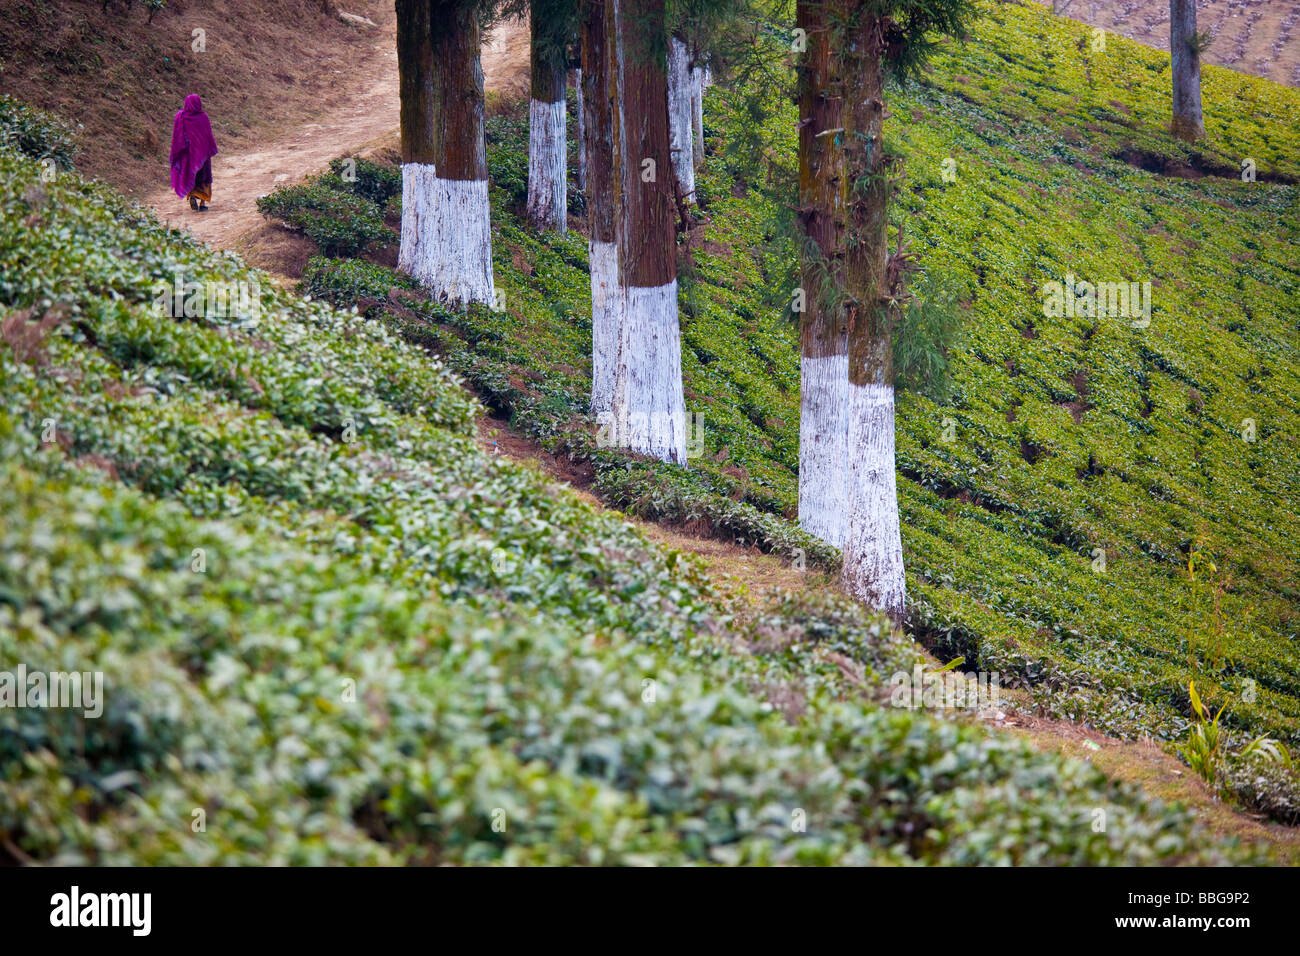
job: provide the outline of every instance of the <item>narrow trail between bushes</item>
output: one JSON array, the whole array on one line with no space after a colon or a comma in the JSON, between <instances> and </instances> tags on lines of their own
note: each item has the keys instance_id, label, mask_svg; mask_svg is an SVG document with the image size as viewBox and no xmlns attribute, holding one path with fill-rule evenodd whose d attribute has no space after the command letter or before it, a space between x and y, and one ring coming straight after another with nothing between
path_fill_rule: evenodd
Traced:
<instances>
[{"instance_id":1,"label":"narrow trail between bushes","mask_svg":"<svg viewBox=\"0 0 1300 956\"><path fill-rule=\"evenodd\" d=\"M283 137L256 150L239 153L220 152L213 160L213 200L207 212L193 211L167 187L153 192L143 202L171 226L190 230L196 237L215 247L234 249L237 240L262 222L255 200L280 185L293 183L327 166L329 161L348 151L361 149L394 133L399 125L399 98L395 35L391 27L369 28L363 41L371 47L364 67L355 77L354 94L340 100L314 122L286 130ZM528 90L529 32L525 19L499 24L482 45L482 61L486 88L506 94Z\"/></svg>"},{"instance_id":2,"label":"narrow trail between bushes","mask_svg":"<svg viewBox=\"0 0 1300 956\"><path fill-rule=\"evenodd\" d=\"M207 213L194 212L168 189L155 191L144 202L173 227L185 228L212 247L240 251L243 240L266 226L255 204L259 196L319 172L338 156L392 144L398 126L399 106L395 37L390 26L369 30L370 53L356 79L356 92L310 123L287 129L281 138L253 151L219 154L214 161L214 201ZM1273 825L1225 805L1192 773L1153 741L1117 741L1078 724L1032 716L1030 707L1020 707L993 724L1024 736L1037 748L1091 761L1108 776L1141 785L1150 795L1186 803L1212 832L1271 843L1285 862L1300 863L1300 830ZM685 528L676 528L624 516L657 544L697 557L718 589L736 604L761 603L767 590L799 590L837 587L831 575L794 569L789 561ZM590 490L592 476L511 430L506 421L486 416L479 420L478 441L489 454L499 454L536 467L598 509L606 507ZM511 21L497 26L481 47L486 88L510 99L527 96L529 80L529 34L527 21ZM1017 703L1028 704L1027 694L1003 691Z\"/></svg>"}]
</instances>

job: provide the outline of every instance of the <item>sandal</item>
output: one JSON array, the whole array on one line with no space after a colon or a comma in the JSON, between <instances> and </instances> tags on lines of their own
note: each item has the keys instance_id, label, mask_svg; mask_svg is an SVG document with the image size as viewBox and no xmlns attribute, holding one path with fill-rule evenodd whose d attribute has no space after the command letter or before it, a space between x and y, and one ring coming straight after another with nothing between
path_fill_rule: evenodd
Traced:
<instances>
[{"instance_id":1,"label":"sandal","mask_svg":"<svg viewBox=\"0 0 1300 956\"><path fill-rule=\"evenodd\" d=\"M209 207L206 203L201 203L198 208L198 211L208 211Z\"/></svg>"},{"instance_id":2,"label":"sandal","mask_svg":"<svg viewBox=\"0 0 1300 956\"><path fill-rule=\"evenodd\" d=\"M193 210L199 210L199 204L196 198L190 195L189 200L190 208Z\"/></svg>"}]
</instances>

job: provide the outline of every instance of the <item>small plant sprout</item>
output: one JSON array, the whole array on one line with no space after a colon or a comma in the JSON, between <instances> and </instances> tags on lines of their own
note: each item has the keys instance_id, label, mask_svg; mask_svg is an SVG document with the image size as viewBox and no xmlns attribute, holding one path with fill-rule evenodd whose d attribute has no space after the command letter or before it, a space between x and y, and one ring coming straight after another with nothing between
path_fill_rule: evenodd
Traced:
<instances>
[{"instance_id":1,"label":"small plant sprout","mask_svg":"<svg viewBox=\"0 0 1300 956\"><path fill-rule=\"evenodd\" d=\"M1195 718L1188 739L1176 748L1192 770L1205 780L1212 783L1217 774L1221 757L1222 737L1219 721L1226 704L1222 706L1212 719L1195 688L1194 681L1189 681L1189 695Z\"/></svg>"},{"instance_id":2,"label":"small plant sprout","mask_svg":"<svg viewBox=\"0 0 1300 956\"><path fill-rule=\"evenodd\" d=\"M1226 739L1220 727L1220 719L1225 709L1225 703L1211 719L1208 710L1194 687L1194 681L1189 681L1189 695L1196 720L1192 727L1187 740L1176 747L1192 770L1217 789L1222 791L1221 778L1230 757L1226 752ZM1254 758L1290 769L1294 767L1292 755L1283 742L1265 734L1260 734L1231 759L1239 761Z\"/></svg>"}]
</instances>

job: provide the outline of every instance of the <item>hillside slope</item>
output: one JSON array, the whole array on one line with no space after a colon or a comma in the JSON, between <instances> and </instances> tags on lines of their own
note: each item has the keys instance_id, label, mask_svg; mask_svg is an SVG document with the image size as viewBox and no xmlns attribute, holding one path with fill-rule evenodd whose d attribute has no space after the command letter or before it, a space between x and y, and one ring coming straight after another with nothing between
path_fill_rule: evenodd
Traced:
<instances>
[{"instance_id":1,"label":"hillside slope","mask_svg":"<svg viewBox=\"0 0 1300 956\"><path fill-rule=\"evenodd\" d=\"M442 365L366 318L290 296L228 254L207 250L107 190L68 173L41 184L39 164L0 147L0 303L4 308L0 424L0 658L34 672L103 674L102 712L26 705L0 708L0 857L7 862L176 863L1125 863L1249 861L1264 857L1209 838L1185 811L1150 801L1093 770L959 721L878 705L887 675L920 663L910 645L841 598L782 599L738 617L693 564L523 467L483 453L469 436L476 407Z\"/></svg>"},{"instance_id":2,"label":"hillside slope","mask_svg":"<svg viewBox=\"0 0 1300 956\"><path fill-rule=\"evenodd\" d=\"M287 122L298 128L340 105L364 97L376 78L395 71L393 3L377 0L189 0L169 0L150 21L144 4L117 0L0 0L0 91L56 113L81 126L79 170L104 179L131 195L143 195L166 183L172 119L189 92L202 95L220 148L232 154L284 133ZM376 27L344 22L339 10L370 19Z\"/></svg>"},{"instance_id":3,"label":"hillside slope","mask_svg":"<svg viewBox=\"0 0 1300 956\"><path fill-rule=\"evenodd\" d=\"M1192 149L1167 137L1168 57L1119 38L1093 53L1086 28L1028 6L991 4L967 44L944 47L926 79L895 91L887 134L908 163L896 217L924 266L956 290L968 313L964 343L951 354L954 388L943 404L908 393L899 407L898 463L914 635L937 653L1026 686L1040 710L1127 737L1181 738L1188 728L1190 680L1218 705L1237 745L1262 732L1300 743L1300 538L1296 351L1300 294L1296 220L1299 93L1211 66L1204 77L1209 143ZM783 97L724 86L712 89L706 125L709 159L699 187L706 218L683 261L684 372L689 409L703 416L705 454L683 470L629 460L599 447L586 412L590 331L584 239L532 236L514 218L524 195L526 123L520 112L490 121L489 153L496 208L496 275L508 309L452 312L421 300L404 279L373 263L320 260L304 276L307 289L380 316L412 340L436 349L492 403L541 442L589 463L596 489L612 503L646 516L702 526L824 565L836 559L795 529L799 353L788 309L797 260L784 212L792 202L795 116ZM1151 322L1045 315L1043 289L1071 277L1152 284ZM1245 183L1237 175L1242 157L1254 159L1259 180Z\"/></svg>"},{"instance_id":4,"label":"hillside slope","mask_svg":"<svg viewBox=\"0 0 1300 956\"><path fill-rule=\"evenodd\" d=\"M1300 8L1291 0L1198 0L1198 28L1209 32L1214 39L1204 55L1207 62L1228 67L1292 86L1300 86ZM1145 0L1058 0L1055 5L1062 15L1166 51L1169 43L1169 3ZM1048 8L1054 7L1053 0L1036 0Z\"/></svg>"}]
</instances>

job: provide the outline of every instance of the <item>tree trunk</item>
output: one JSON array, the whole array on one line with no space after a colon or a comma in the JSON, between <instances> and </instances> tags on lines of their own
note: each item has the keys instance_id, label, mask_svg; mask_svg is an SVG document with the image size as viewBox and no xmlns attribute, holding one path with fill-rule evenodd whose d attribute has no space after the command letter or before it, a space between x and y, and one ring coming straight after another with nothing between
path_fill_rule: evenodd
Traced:
<instances>
[{"instance_id":1,"label":"tree trunk","mask_svg":"<svg viewBox=\"0 0 1300 956\"><path fill-rule=\"evenodd\" d=\"M1205 138L1201 100L1200 53L1197 43L1196 8L1195 0L1170 0L1170 45L1172 64L1173 108L1171 131L1177 137L1187 141L1197 141Z\"/></svg>"},{"instance_id":2,"label":"tree trunk","mask_svg":"<svg viewBox=\"0 0 1300 956\"><path fill-rule=\"evenodd\" d=\"M483 78L479 60L480 32L476 7L452 0L396 0L403 192L399 267L444 301L493 303L494 297L491 252L491 228L485 151Z\"/></svg>"},{"instance_id":3,"label":"tree trunk","mask_svg":"<svg viewBox=\"0 0 1300 956\"><path fill-rule=\"evenodd\" d=\"M610 412L612 405L623 302L619 280L617 223L621 216L621 193L619 169L615 162L617 83L617 72L614 57L614 0L584 0L581 34L583 125L583 150L588 171L586 186L593 340L591 412L597 418Z\"/></svg>"},{"instance_id":4,"label":"tree trunk","mask_svg":"<svg viewBox=\"0 0 1300 956\"><path fill-rule=\"evenodd\" d=\"M664 41L666 0L616 0L618 82L621 102L618 148L623 192L623 215L619 224L620 283L625 301L611 418L618 444L665 461L686 463L685 420L677 298L674 185L668 126L668 90Z\"/></svg>"},{"instance_id":5,"label":"tree trunk","mask_svg":"<svg viewBox=\"0 0 1300 956\"><path fill-rule=\"evenodd\" d=\"M577 150L576 187L579 193L586 195L586 174L587 158L584 146L585 140L585 112L582 71L579 67L575 72L575 103L577 126Z\"/></svg>"},{"instance_id":6,"label":"tree trunk","mask_svg":"<svg viewBox=\"0 0 1300 956\"><path fill-rule=\"evenodd\" d=\"M702 165L704 157L703 144L703 129L702 102L704 86L704 68L699 65L694 65L691 70L692 142L692 158L693 166L696 170Z\"/></svg>"},{"instance_id":7,"label":"tree trunk","mask_svg":"<svg viewBox=\"0 0 1300 956\"><path fill-rule=\"evenodd\" d=\"M674 35L669 41L667 80L670 146L673 168L682 196L689 202L694 200L694 160L692 140L693 120L693 79L688 48L685 41Z\"/></svg>"},{"instance_id":8,"label":"tree trunk","mask_svg":"<svg viewBox=\"0 0 1300 956\"><path fill-rule=\"evenodd\" d=\"M859 4L858 17L847 39L842 75L846 81L844 119L849 198L845 268L846 288L850 299L848 341L849 420L847 508L850 524L844 549L842 583L851 594L899 619L904 612L905 584L896 488L891 310L887 305L887 234L890 186L882 135L884 30L880 18L864 13Z\"/></svg>"},{"instance_id":9,"label":"tree trunk","mask_svg":"<svg viewBox=\"0 0 1300 956\"><path fill-rule=\"evenodd\" d=\"M801 304L801 394L799 488L799 521L804 530L837 547L844 547L849 518L845 507L848 424L848 340L842 289L847 180L845 176L843 136L835 131L842 125L842 83L836 77L835 44L829 30L831 6L823 0L799 0L796 24L806 32L808 47L798 73L800 126L799 131L799 220L807 240L801 266L801 286L797 293L796 307Z\"/></svg>"},{"instance_id":10,"label":"tree trunk","mask_svg":"<svg viewBox=\"0 0 1300 956\"><path fill-rule=\"evenodd\" d=\"M529 123L529 161L527 215L530 226L537 231L565 232L567 227L567 147L565 90L567 66L562 38L555 35L553 23L534 9L530 18L530 40L531 92Z\"/></svg>"}]
</instances>

